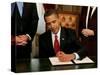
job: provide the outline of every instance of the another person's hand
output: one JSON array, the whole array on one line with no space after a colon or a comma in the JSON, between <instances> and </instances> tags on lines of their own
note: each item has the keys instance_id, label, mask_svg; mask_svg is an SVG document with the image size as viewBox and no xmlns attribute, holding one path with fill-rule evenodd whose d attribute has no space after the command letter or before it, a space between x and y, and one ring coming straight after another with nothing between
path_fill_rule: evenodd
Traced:
<instances>
[{"instance_id":1,"label":"another person's hand","mask_svg":"<svg viewBox=\"0 0 100 75\"><path fill-rule=\"evenodd\" d=\"M18 35L20 36L16 36L16 45L23 45L23 46L27 44L28 38L28 36L24 35Z\"/></svg>"},{"instance_id":2,"label":"another person's hand","mask_svg":"<svg viewBox=\"0 0 100 75\"><path fill-rule=\"evenodd\" d=\"M58 57L58 58L61 62L70 61L74 59L75 57L75 55L73 54L67 54L63 53L65 52L59 51L56 56Z\"/></svg>"},{"instance_id":3,"label":"another person's hand","mask_svg":"<svg viewBox=\"0 0 100 75\"><path fill-rule=\"evenodd\" d=\"M90 36L94 36L94 31L90 29L83 29L82 32L83 35L87 37Z\"/></svg>"},{"instance_id":4,"label":"another person's hand","mask_svg":"<svg viewBox=\"0 0 100 75\"><path fill-rule=\"evenodd\" d=\"M22 40L27 42L29 39L27 35L19 35L19 36L21 39Z\"/></svg>"}]
</instances>

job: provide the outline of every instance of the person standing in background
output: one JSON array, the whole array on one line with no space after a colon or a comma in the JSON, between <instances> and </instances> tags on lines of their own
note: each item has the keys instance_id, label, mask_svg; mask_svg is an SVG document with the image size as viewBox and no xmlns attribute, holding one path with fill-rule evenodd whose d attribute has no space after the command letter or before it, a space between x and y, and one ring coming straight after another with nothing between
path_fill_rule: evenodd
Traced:
<instances>
[{"instance_id":1,"label":"person standing in background","mask_svg":"<svg viewBox=\"0 0 100 75\"><path fill-rule=\"evenodd\" d=\"M38 19L37 8L35 3L31 3L19 2L15 2L11 4L11 67L15 68L13 67L15 67L15 63L20 60L26 60L26 59L30 60L32 48L32 41L36 32L38 23Z\"/></svg>"},{"instance_id":2,"label":"person standing in background","mask_svg":"<svg viewBox=\"0 0 100 75\"><path fill-rule=\"evenodd\" d=\"M91 5L89 13L88 17L89 15L88 22L88 28L84 27L86 26L86 22L85 22L87 14L88 8L89 7L84 6L83 8L82 6L82 10L81 13L82 11L80 19L80 24L79 29L81 33L80 34L82 42L86 47L87 48L88 56L97 56L97 7L92 7Z\"/></svg>"}]
</instances>

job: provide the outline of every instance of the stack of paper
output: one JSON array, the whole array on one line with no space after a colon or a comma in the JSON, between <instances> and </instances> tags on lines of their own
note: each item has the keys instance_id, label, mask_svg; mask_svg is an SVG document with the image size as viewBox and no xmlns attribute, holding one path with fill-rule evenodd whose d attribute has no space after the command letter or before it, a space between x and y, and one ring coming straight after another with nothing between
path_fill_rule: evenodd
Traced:
<instances>
[{"instance_id":1,"label":"stack of paper","mask_svg":"<svg viewBox=\"0 0 100 75\"><path fill-rule=\"evenodd\" d=\"M59 61L60 60L56 57L51 57L49 58L52 65L62 65L73 64L71 61L67 62L63 62Z\"/></svg>"},{"instance_id":2,"label":"stack of paper","mask_svg":"<svg viewBox=\"0 0 100 75\"><path fill-rule=\"evenodd\" d=\"M94 61L93 61L88 57L83 58L85 59L79 60L72 60L77 64L88 63L94 63Z\"/></svg>"},{"instance_id":3,"label":"stack of paper","mask_svg":"<svg viewBox=\"0 0 100 75\"><path fill-rule=\"evenodd\" d=\"M73 60L73 63L72 61L66 62L68 61L64 62L59 61L58 57L50 57L49 59L52 65L64 65L75 64L79 64L90 63L94 63L94 61L93 61L88 57L83 58L85 59L79 60Z\"/></svg>"}]
</instances>

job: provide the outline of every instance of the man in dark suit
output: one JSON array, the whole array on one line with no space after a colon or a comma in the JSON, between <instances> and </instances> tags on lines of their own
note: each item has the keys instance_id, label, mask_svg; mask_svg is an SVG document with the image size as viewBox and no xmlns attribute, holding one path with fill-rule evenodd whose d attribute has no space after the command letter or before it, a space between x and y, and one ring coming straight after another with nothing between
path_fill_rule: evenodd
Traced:
<instances>
[{"instance_id":1,"label":"man in dark suit","mask_svg":"<svg viewBox=\"0 0 100 75\"><path fill-rule=\"evenodd\" d=\"M31 53L32 41L36 32L37 28L38 21L38 17L36 5L35 3L28 3L18 2L14 2L16 3L12 3L11 6L11 49L12 47L11 52L12 60L16 61L22 59L20 60L25 59L30 59Z\"/></svg>"},{"instance_id":2,"label":"man in dark suit","mask_svg":"<svg viewBox=\"0 0 100 75\"><path fill-rule=\"evenodd\" d=\"M82 23L82 21L81 21L81 25L83 25L84 23L84 26L80 26L83 27L82 32L82 34L86 37L93 36L97 34L96 29L97 31L97 7L90 7L89 17L88 22L88 28L87 29L85 28L85 22ZM81 15L82 14L81 16L84 20L85 21L87 14L87 10L86 12L87 8L88 7L84 7L83 6L82 11ZM82 16L84 13L84 17Z\"/></svg>"},{"instance_id":3,"label":"man in dark suit","mask_svg":"<svg viewBox=\"0 0 100 75\"><path fill-rule=\"evenodd\" d=\"M80 59L84 58L86 54L85 49L80 43L76 36L76 34L74 30L70 29L62 28L60 25L60 23L58 15L56 11L54 10L48 10L47 13L46 11L44 16L47 27L49 27L50 30L47 31L41 35L40 34L39 41L39 57L42 58L46 58L56 56L58 57L60 61L70 61L74 59Z\"/></svg>"},{"instance_id":4,"label":"man in dark suit","mask_svg":"<svg viewBox=\"0 0 100 75\"><path fill-rule=\"evenodd\" d=\"M84 27L86 26L86 21L85 23L87 14L88 7L87 6L83 6L82 9L81 13L82 11L80 18L79 32L82 32L80 34L82 42L86 47L87 49L87 55L90 56L97 56L97 7L93 7L91 6L90 8L88 22L88 28Z\"/></svg>"}]
</instances>

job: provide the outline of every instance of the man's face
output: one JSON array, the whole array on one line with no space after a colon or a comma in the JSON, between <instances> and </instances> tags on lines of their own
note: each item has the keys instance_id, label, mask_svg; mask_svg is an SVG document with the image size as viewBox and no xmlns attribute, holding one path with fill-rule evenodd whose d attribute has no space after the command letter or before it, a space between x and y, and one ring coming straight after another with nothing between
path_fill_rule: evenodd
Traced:
<instances>
[{"instance_id":1,"label":"man's face","mask_svg":"<svg viewBox=\"0 0 100 75\"><path fill-rule=\"evenodd\" d=\"M46 17L45 16L45 21L48 28L49 26L49 28L55 35L59 30L60 26L60 22L58 16L54 14L51 15Z\"/></svg>"}]
</instances>

